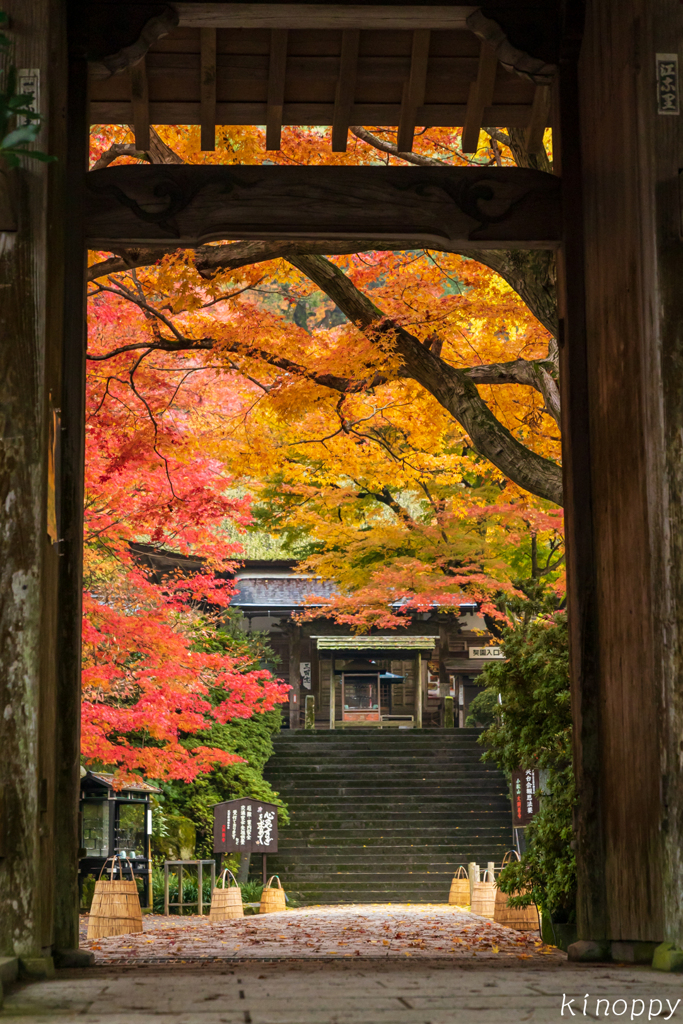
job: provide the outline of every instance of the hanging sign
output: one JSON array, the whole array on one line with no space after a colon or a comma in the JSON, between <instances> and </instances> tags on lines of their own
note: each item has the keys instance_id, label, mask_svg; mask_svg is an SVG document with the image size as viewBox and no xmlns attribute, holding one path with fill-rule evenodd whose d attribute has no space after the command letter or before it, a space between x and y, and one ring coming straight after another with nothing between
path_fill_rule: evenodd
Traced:
<instances>
[{"instance_id":1,"label":"hanging sign","mask_svg":"<svg viewBox=\"0 0 683 1024\"><path fill-rule=\"evenodd\" d=\"M502 650L499 646L488 646L484 647L469 647L469 658L472 659L499 660L505 660L505 656Z\"/></svg>"},{"instance_id":2,"label":"hanging sign","mask_svg":"<svg viewBox=\"0 0 683 1024\"><path fill-rule=\"evenodd\" d=\"M278 831L277 826L277 806L248 798L241 798L214 805L214 853L248 852L267 853L277 852Z\"/></svg>"},{"instance_id":3,"label":"hanging sign","mask_svg":"<svg viewBox=\"0 0 683 1024\"><path fill-rule=\"evenodd\" d=\"M671 115L678 115L680 111L679 90L678 53L656 53L657 104L658 114Z\"/></svg>"},{"instance_id":4,"label":"hanging sign","mask_svg":"<svg viewBox=\"0 0 683 1024\"><path fill-rule=\"evenodd\" d=\"M310 690L312 685L311 666L311 662L300 662L300 675L303 687Z\"/></svg>"},{"instance_id":5,"label":"hanging sign","mask_svg":"<svg viewBox=\"0 0 683 1024\"><path fill-rule=\"evenodd\" d=\"M512 788L513 796L512 803L513 827L524 827L529 824L539 809L539 799L537 793L540 784L539 773L538 769L522 769L512 772Z\"/></svg>"}]
</instances>

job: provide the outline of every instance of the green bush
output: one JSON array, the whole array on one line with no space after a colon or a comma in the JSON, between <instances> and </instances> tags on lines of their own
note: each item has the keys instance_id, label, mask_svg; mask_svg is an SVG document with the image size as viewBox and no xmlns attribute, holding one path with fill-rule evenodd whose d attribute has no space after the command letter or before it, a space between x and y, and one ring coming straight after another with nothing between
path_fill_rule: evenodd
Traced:
<instances>
[{"instance_id":1,"label":"green bush","mask_svg":"<svg viewBox=\"0 0 683 1024\"><path fill-rule=\"evenodd\" d=\"M240 887L242 891L242 899L244 903L254 903L260 901L263 888L262 882L253 879L241 884Z\"/></svg>"},{"instance_id":2,"label":"green bush","mask_svg":"<svg viewBox=\"0 0 683 1024\"><path fill-rule=\"evenodd\" d=\"M569 682L568 637L566 615L560 612L531 618L525 615L503 632L502 645L508 662L488 665L484 674L486 690L476 698L492 710L492 721L479 739L487 748L482 759L495 762L508 773L516 769L535 767L544 771L539 813L526 830L527 849L520 862L509 865L500 875L499 888L511 896L512 905L525 905L533 901L557 922L575 920L576 884L576 861L571 845L575 791L571 757L572 727Z\"/></svg>"}]
</instances>

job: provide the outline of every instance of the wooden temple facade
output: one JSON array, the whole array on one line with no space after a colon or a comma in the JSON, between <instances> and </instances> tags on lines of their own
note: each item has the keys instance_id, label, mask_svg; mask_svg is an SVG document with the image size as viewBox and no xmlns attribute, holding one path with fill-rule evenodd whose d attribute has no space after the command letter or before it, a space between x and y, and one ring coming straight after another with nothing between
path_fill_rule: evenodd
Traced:
<instances>
[{"instance_id":1,"label":"wooden temple facade","mask_svg":"<svg viewBox=\"0 0 683 1024\"><path fill-rule=\"evenodd\" d=\"M242 629L265 632L278 661L268 667L292 685L285 723L291 728L303 727L306 696L314 698L315 729L364 727L395 728L443 727L446 715L445 697L451 697L455 727L464 727L471 701L480 688L478 679L491 654L498 654L485 621L474 605L464 600L458 614L435 611L407 617L405 627L388 632L374 631L361 637L323 615L302 623L297 616L334 593L328 582L296 574L292 561L247 561L236 571L236 592L230 604L242 613Z\"/></svg>"},{"instance_id":2,"label":"wooden temple facade","mask_svg":"<svg viewBox=\"0 0 683 1024\"><path fill-rule=\"evenodd\" d=\"M86 248L155 247L159 251L220 238L405 240L406 247L557 248L572 671L578 799L574 839L579 869L579 936L597 942L603 954L667 940L683 946L683 300L683 256L680 175L683 158L678 74L683 8L677 0L498 0L470 5L420 2L328 3L139 3L122 0L7 0L15 66L39 84L39 106L46 119L39 145L58 160L2 174L0 401L0 953L35 957L77 947L81 544L82 540ZM347 127L365 121L397 126L399 146L409 149L416 127L427 124L463 125L466 151L483 124L524 127L530 153L547 124L552 125L556 174L506 168L122 167L87 173L90 120L133 123L140 147L151 123L198 123L207 150L224 121L267 125L267 145L277 149L282 124L332 124L334 148L344 148Z\"/></svg>"}]
</instances>

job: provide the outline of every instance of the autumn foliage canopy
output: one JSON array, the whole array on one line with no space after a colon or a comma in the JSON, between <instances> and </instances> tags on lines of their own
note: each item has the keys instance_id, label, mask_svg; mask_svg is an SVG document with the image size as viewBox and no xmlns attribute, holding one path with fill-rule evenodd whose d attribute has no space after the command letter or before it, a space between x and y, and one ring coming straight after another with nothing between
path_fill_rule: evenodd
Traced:
<instances>
[{"instance_id":1,"label":"autumn foliage canopy","mask_svg":"<svg viewBox=\"0 0 683 1024\"><path fill-rule=\"evenodd\" d=\"M198 747L186 751L181 735L202 731L208 720L247 717L284 699L287 687L202 643L231 598L226 572L253 536L270 537L275 552L298 558L303 570L335 581L339 592L327 613L357 629L397 627L410 611L457 607L464 594L492 615L501 615L500 595L518 593L518 579L543 576L562 592L562 514L556 503L560 443L551 317L535 312L497 271L465 254L427 251L281 251L276 243L230 242L153 256L92 253L90 294L83 745L86 757L153 775L188 779L233 755ZM156 138L175 162L262 163L266 155L260 129L225 128L215 153L200 153L198 128L162 128ZM299 164L403 162L356 135L347 154L332 154L324 130L287 129L276 162ZM134 542L202 559L200 574L152 579L129 545ZM431 128L416 138L416 155L427 162L463 163L458 133ZM123 161L138 161L128 129L108 127L93 133L92 162L109 160L114 142ZM486 430L518 453L519 467L508 474L487 458ZM511 151L490 141L476 160L512 162ZM371 138L391 145L391 133L373 128ZM528 489L526 478L551 481ZM451 392L441 386L453 374Z\"/></svg>"}]
</instances>

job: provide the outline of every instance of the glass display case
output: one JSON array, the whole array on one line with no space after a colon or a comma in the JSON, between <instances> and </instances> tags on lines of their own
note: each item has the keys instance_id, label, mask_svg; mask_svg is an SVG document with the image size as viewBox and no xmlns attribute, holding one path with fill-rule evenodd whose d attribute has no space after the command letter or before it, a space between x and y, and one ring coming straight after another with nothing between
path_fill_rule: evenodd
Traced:
<instances>
[{"instance_id":1,"label":"glass display case","mask_svg":"<svg viewBox=\"0 0 683 1024\"><path fill-rule=\"evenodd\" d=\"M379 669L371 672L344 672L342 676L342 697L343 721L380 721L379 692Z\"/></svg>"}]
</instances>

